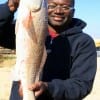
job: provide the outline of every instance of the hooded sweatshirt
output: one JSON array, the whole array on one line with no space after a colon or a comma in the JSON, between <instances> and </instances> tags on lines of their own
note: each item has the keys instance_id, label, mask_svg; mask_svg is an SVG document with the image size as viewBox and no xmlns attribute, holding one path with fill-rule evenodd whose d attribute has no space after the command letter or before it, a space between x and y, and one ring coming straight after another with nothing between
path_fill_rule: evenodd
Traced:
<instances>
[{"instance_id":1,"label":"hooded sweatshirt","mask_svg":"<svg viewBox=\"0 0 100 100\"><path fill-rule=\"evenodd\" d=\"M48 82L48 92L45 93L37 99L40 100L82 100L85 96L89 94L92 88L95 75L96 71L96 50L95 45L93 40L90 36L86 34L82 31L83 29L86 25L83 21L79 19L73 18L70 28L63 31L64 32L58 33L61 35L55 36L53 35L54 38L52 38L52 35L48 36L46 41L46 45L47 53L48 53L46 62L44 68L41 78L41 80ZM49 96L48 94L49 92Z\"/></svg>"}]
</instances>

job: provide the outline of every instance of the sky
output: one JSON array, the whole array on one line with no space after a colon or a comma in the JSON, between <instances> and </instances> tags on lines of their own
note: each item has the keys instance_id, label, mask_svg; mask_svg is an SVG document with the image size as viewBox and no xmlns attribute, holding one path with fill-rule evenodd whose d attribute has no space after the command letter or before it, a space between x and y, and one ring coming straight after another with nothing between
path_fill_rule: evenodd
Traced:
<instances>
[{"instance_id":1,"label":"sky","mask_svg":"<svg viewBox=\"0 0 100 100\"><path fill-rule=\"evenodd\" d=\"M87 23L87 26L83 31L88 34L93 38L96 39L100 39L100 29L99 31L100 27L100 0L75 0L75 13L74 17L77 18L81 19ZM0 0L0 3L3 3L8 0Z\"/></svg>"}]
</instances>

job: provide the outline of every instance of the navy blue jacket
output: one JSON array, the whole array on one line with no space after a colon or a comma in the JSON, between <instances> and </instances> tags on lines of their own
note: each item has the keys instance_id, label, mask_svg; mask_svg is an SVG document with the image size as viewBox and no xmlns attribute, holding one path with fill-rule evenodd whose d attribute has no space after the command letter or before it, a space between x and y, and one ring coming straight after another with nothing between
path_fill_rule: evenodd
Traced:
<instances>
[{"instance_id":1,"label":"navy blue jacket","mask_svg":"<svg viewBox=\"0 0 100 100\"><path fill-rule=\"evenodd\" d=\"M52 40L51 36L48 36L46 40L47 58L46 62L44 66L43 72L41 75L40 80L48 82L48 91L47 91L36 100L82 100L85 96L89 94L92 89L94 79L96 72L96 66L97 61L96 60L97 58L95 45L93 40L90 36L86 34L82 31L86 24L81 20L73 18L72 22L69 29L66 29L62 32L60 32L60 35ZM13 14L5 13L7 14L9 14L5 16L10 16ZM1 23L1 19L0 22L0 26L2 27ZM0 13L1 11L1 5L0 7ZM5 9L7 9L6 6ZM9 10L8 11L9 13ZM6 20L5 21L6 23Z\"/></svg>"},{"instance_id":2,"label":"navy blue jacket","mask_svg":"<svg viewBox=\"0 0 100 100\"><path fill-rule=\"evenodd\" d=\"M15 32L14 34L15 28L13 27L15 27L13 23L14 13L10 11L8 6L7 3L3 3L5 4L0 4L0 46L3 46L7 48L13 48L11 49L15 48Z\"/></svg>"},{"instance_id":3,"label":"navy blue jacket","mask_svg":"<svg viewBox=\"0 0 100 100\"><path fill-rule=\"evenodd\" d=\"M49 81L48 85L49 87L49 92L52 96L54 98L49 100L79 100L80 100L86 96L88 94L89 94L92 88L95 75L96 71L96 62L97 57L96 54L96 50L94 42L92 38L88 35L84 33L83 33L82 29L84 28L86 24L82 21L78 19L73 18L72 22L72 26L68 29L61 32L59 36L53 39L49 36L48 38L47 36L46 45L47 51L48 53L47 60L44 67L42 80L45 81ZM46 99L48 100L50 99Z\"/></svg>"}]
</instances>

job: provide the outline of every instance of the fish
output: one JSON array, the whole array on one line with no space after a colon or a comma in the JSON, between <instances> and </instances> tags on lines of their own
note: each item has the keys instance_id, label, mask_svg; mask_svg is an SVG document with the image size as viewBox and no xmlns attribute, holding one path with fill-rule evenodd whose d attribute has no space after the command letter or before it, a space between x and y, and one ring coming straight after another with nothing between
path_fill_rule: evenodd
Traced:
<instances>
[{"instance_id":1,"label":"fish","mask_svg":"<svg viewBox=\"0 0 100 100\"><path fill-rule=\"evenodd\" d=\"M39 78L42 72L43 68L44 65L47 57L46 47L45 46L45 42L48 32L48 22L47 5L47 1L45 0L20 0L20 1L17 14L15 30L16 38L16 61L15 68L16 66L19 72L19 77L23 90L23 96L22 100L36 100L36 98L33 91L31 91L28 89L28 85L32 84L35 82L39 81Z\"/></svg>"}]
</instances>

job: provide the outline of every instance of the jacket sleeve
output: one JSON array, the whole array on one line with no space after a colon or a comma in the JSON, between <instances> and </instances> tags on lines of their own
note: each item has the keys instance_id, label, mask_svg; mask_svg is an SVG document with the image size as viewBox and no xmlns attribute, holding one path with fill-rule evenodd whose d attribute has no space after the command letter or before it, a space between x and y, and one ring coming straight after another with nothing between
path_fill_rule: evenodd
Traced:
<instances>
[{"instance_id":1,"label":"jacket sleeve","mask_svg":"<svg viewBox=\"0 0 100 100\"><path fill-rule=\"evenodd\" d=\"M96 72L97 61L97 57L96 50L94 42L89 36L85 35L84 38L80 39L80 41L78 42L76 47L79 47L75 49L74 56L73 55L72 65L70 71L70 78L65 80L55 79L48 83L48 89L50 93L55 100L79 100L83 98L87 95L89 94L92 89L94 79Z\"/></svg>"},{"instance_id":2,"label":"jacket sleeve","mask_svg":"<svg viewBox=\"0 0 100 100\"><path fill-rule=\"evenodd\" d=\"M13 19L14 17L14 13L10 11L9 6L8 8L7 2L3 4L0 4L0 29L1 31L2 26L3 28L6 23L10 23Z\"/></svg>"},{"instance_id":3,"label":"jacket sleeve","mask_svg":"<svg viewBox=\"0 0 100 100\"><path fill-rule=\"evenodd\" d=\"M13 20L14 16L14 12L11 12L8 6L7 2L3 4L0 4L0 46L1 46L12 49L15 48L15 24L13 23L14 21Z\"/></svg>"}]
</instances>

